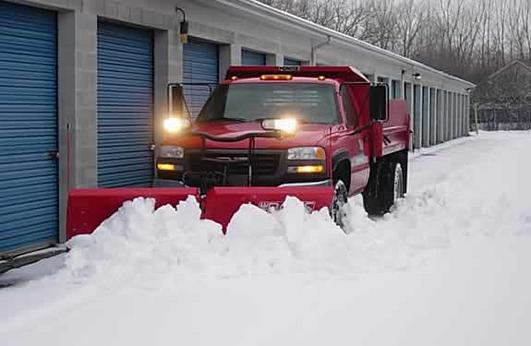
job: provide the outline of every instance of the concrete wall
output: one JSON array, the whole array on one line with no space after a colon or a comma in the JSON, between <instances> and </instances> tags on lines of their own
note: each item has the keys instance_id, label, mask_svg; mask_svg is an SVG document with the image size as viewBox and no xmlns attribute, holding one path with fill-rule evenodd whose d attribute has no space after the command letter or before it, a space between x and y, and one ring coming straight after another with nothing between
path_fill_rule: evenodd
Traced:
<instances>
[{"instance_id":1,"label":"concrete wall","mask_svg":"<svg viewBox=\"0 0 531 346\"><path fill-rule=\"evenodd\" d=\"M241 63L241 49L247 49L267 53L267 64L282 65L284 57L317 64L351 65L381 81L395 80L400 89L400 95L409 95L416 147L427 146L468 133L468 91L472 84L413 61L265 6L251 0L66 0L12 0L14 2L56 10L58 14L59 97L60 189L60 219L64 221L67 191L74 187L94 187L97 183L97 20L109 20L154 30L154 92L155 142L162 139L162 120L166 114L166 83L180 81L182 77L182 46L178 37L180 15L176 15L174 9L177 4L185 10L190 24L190 36L219 44L220 80L230 64L237 65ZM458 122L457 94L461 99L461 129L453 128ZM60 231L64 237L64 223ZM409 84L409 91L403 88ZM435 97L429 96L433 90Z\"/></svg>"}]
</instances>

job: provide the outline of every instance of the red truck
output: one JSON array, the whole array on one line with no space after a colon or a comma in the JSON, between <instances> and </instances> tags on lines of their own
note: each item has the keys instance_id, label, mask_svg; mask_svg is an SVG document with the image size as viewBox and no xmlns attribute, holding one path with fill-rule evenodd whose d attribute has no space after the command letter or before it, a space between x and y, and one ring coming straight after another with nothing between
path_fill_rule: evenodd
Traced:
<instances>
[{"instance_id":1,"label":"red truck","mask_svg":"<svg viewBox=\"0 0 531 346\"><path fill-rule=\"evenodd\" d=\"M279 208L286 196L297 196L310 210L328 207L332 218L339 226L344 227L345 207L349 196L362 193L366 211L371 215L381 215L389 211L396 200L404 195L407 189L408 153L410 137L410 122L407 104L402 100L388 100L388 89L386 85L374 85L356 69L346 66L303 66L297 67L251 66L229 67L225 80L215 88L195 119L191 120L189 106L184 97L185 86L179 84L169 85L168 94L170 116L164 121L165 137L157 152L155 188L97 189L74 190L70 192L67 225L67 236L91 232L126 200L139 196L156 198L157 205L175 204L191 195L195 196L203 209L203 217L218 221L225 230L233 214L245 203L252 203L264 209Z\"/></svg>"},{"instance_id":2,"label":"red truck","mask_svg":"<svg viewBox=\"0 0 531 346\"><path fill-rule=\"evenodd\" d=\"M409 117L406 103L402 100L387 101L388 94L386 85L373 86L361 73L350 67L288 67L246 66L229 68L225 79L213 92L197 116L189 133L179 131L182 124L171 119L166 122L166 137L160 149L157 164L158 184L165 185L169 181L179 185L199 187L206 191L213 186L244 186L297 187L333 186L335 195L330 214L342 226L342 205L346 203L348 197L362 192L367 213L380 215L388 211L396 199L402 197L406 191L407 173L407 153L409 145ZM173 110L178 113L186 112L186 106L180 103L181 91L177 85L172 94L175 100ZM268 129L277 129L274 125L287 127L284 135L267 137Z\"/></svg>"}]
</instances>

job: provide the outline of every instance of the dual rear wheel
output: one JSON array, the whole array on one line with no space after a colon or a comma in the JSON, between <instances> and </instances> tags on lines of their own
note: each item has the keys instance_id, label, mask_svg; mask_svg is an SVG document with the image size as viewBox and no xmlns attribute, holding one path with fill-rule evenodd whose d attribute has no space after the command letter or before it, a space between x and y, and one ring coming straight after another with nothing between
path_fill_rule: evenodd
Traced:
<instances>
[{"instance_id":1,"label":"dual rear wheel","mask_svg":"<svg viewBox=\"0 0 531 346\"><path fill-rule=\"evenodd\" d=\"M390 211L391 207L396 204L397 201L403 197L407 190L407 152L405 155L397 156L384 159L371 165L371 171L368 184L363 194L364 207L367 213L372 216L380 216Z\"/></svg>"},{"instance_id":2,"label":"dual rear wheel","mask_svg":"<svg viewBox=\"0 0 531 346\"><path fill-rule=\"evenodd\" d=\"M371 164L371 170L369 180L363 195L364 208L369 215L374 216L381 216L388 212L397 201L403 197L407 189L407 151L381 160L375 163ZM330 210L331 216L335 223L347 232L347 227L346 220L347 216L348 192L348 187L345 182L349 179L339 174L334 174L334 196Z\"/></svg>"}]
</instances>

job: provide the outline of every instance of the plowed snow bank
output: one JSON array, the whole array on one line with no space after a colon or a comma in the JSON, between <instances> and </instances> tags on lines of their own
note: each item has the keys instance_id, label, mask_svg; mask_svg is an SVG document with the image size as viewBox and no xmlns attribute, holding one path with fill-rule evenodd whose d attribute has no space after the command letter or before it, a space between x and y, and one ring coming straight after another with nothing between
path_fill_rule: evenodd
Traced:
<instances>
[{"instance_id":1,"label":"plowed snow bank","mask_svg":"<svg viewBox=\"0 0 531 346\"><path fill-rule=\"evenodd\" d=\"M230 223L226 236L222 235L220 226L208 220L200 220L200 207L192 197L175 207L167 205L155 210L153 200L141 198L128 202L91 235L78 236L68 243L72 249L66 259L65 273L75 281L86 280L108 284L138 279L142 281L189 275L228 277L273 273L298 273L355 275L370 270L392 268L405 268L416 264L422 257L418 250L448 246L453 235L512 233L531 233L531 210L529 206L530 186L517 184L527 178L525 169L510 169L518 159L518 151L512 150L496 160L477 160L486 153L470 150L477 158L456 169L449 167L445 168L443 179L409 193L390 214L376 220L367 217L359 197L351 199L349 222L353 233L345 235L331 220L326 209L309 214L298 199L288 197L282 210L270 214L252 205L243 205ZM416 172L412 170L413 182ZM496 182L503 177L505 182Z\"/></svg>"},{"instance_id":2,"label":"plowed snow bank","mask_svg":"<svg viewBox=\"0 0 531 346\"><path fill-rule=\"evenodd\" d=\"M127 203L92 235L74 238L62 269L51 275L24 285L0 289L0 344L9 346L42 344L57 345L148 345L439 345L526 346L531 344L531 266L531 160L528 154L531 143L531 133L484 133L476 139L459 141L416 153L411 163L410 191L393 212L379 219L368 219L358 197L351 200L349 221L353 232L347 236L332 223L325 210L308 215L298 200L289 198L283 210L270 214L249 205L244 205L231 222L227 236L222 236L218 225L199 218L199 206L191 198L176 207L166 206L154 211L153 200L139 199ZM14 278L18 270L5 275Z\"/></svg>"}]
</instances>

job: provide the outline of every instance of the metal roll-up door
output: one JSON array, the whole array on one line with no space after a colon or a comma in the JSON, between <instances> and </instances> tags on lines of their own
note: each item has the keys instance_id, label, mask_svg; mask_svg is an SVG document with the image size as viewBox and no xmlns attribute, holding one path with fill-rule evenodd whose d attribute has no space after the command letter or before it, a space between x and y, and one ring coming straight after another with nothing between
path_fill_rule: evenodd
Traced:
<instances>
[{"instance_id":1,"label":"metal roll-up door","mask_svg":"<svg viewBox=\"0 0 531 346\"><path fill-rule=\"evenodd\" d=\"M98 186L103 187L152 186L153 170L153 35L152 31L105 22L98 22L98 118Z\"/></svg>"},{"instance_id":2,"label":"metal roll-up door","mask_svg":"<svg viewBox=\"0 0 531 346\"><path fill-rule=\"evenodd\" d=\"M260 53L255 52L246 50L242 50L242 62L241 60L242 65L246 66L255 65L266 65L266 54Z\"/></svg>"},{"instance_id":3,"label":"metal roll-up door","mask_svg":"<svg viewBox=\"0 0 531 346\"><path fill-rule=\"evenodd\" d=\"M2 195L0 199L0 260L3 254L19 252L49 245L58 241L58 165L56 152L58 147L57 116L57 28L55 12L0 1L0 148L0 190Z\"/></svg>"},{"instance_id":4,"label":"metal roll-up door","mask_svg":"<svg viewBox=\"0 0 531 346\"><path fill-rule=\"evenodd\" d=\"M185 95L188 107L190 112L193 117L197 116L200 110L209 96L212 88L218 83L219 69L219 54L218 45L212 43L196 40L191 40L183 46L183 83L207 83L211 86L195 86L185 85Z\"/></svg>"}]
</instances>

